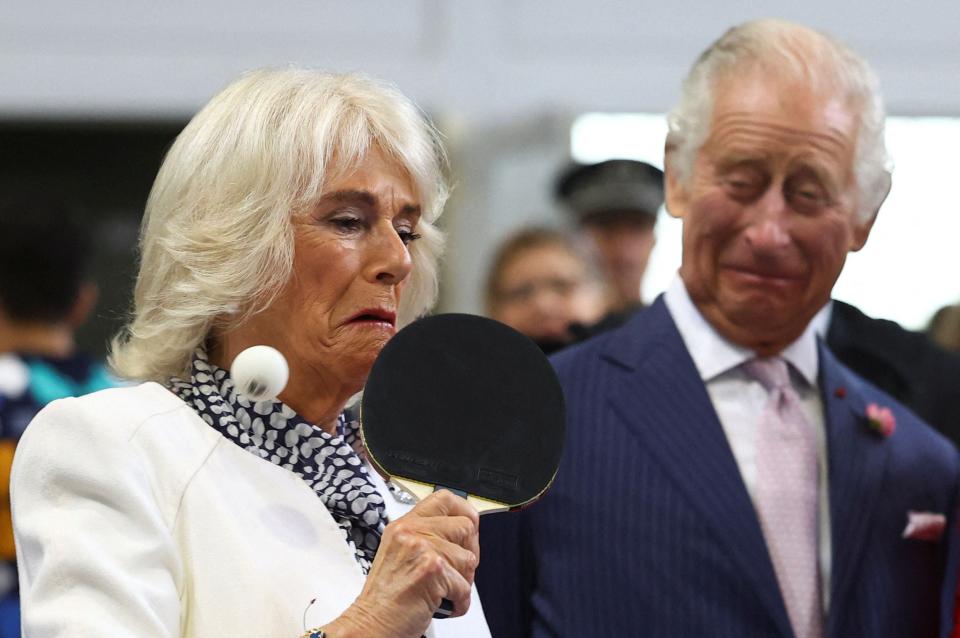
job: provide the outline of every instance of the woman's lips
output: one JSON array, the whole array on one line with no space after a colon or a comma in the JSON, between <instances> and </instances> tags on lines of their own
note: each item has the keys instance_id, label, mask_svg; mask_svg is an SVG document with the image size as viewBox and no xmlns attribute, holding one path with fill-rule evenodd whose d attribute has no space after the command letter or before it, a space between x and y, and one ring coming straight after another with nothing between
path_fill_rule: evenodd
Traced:
<instances>
[{"instance_id":1,"label":"woman's lips","mask_svg":"<svg viewBox=\"0 0 960 638\"><path fill-rule=\"evenodd\" d=\"M364 309L353 316L347 323L357 325L364 325L374 327L388 328L394 330L396 323L396 313L392 311L381 309Z\"/></svg>"}]
</instances>

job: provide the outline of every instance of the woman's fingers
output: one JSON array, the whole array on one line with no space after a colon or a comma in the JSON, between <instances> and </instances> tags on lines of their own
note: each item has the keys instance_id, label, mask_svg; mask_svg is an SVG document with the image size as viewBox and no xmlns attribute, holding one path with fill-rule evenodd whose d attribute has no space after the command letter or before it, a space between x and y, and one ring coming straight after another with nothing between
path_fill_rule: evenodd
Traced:
<instances>
[{"instance_id":1,"label":"woman's fingers","mask_svg":"<svg viewBox=\"0 0 960 638\"><path fill-rule=\"evenodd\" d=\"M412 558L423 556L428 558L437 555L443 558L472 584L473 574L479 561L478 552L477 530L472 521L465 517L436 517L424 517L408 520L401 519L386 528L383 540L383 547Z\"/></svg>"},{"instance_id":2,"label":"woman's fingers","mask_svg":"<svg viewBox=\"0 0 960 638\"><path fill-rule=\"evenodd\" d=\"M472 586L471 588L472 578L468 582L459 571L454 569L448 562L444 562L443 566L445 583L444 584L445 593L441 594L441 598L445 598L449 600L453 603L453 613L449 616L456 617L466 614L470 606ZM439 600L436 605L439 607Z\"/></svg>"},{"instance_id":3,"label":"woman's fingers","mask_svg":"<svg viewBox=\"0 0 960 638\"><path fill-rule=\"evenodd\" d=\"M468 549L472 549L471 545L477 540L478 529L475 523L467 517L461 516L446 516L444 517L433 517L419 521L426 525L424 533L432 534L447 541Z\"/></svg>"},{"instance_id":4,"label":"woman's fingers","mask_svg":"<svg viewBox=\"0 0 960 638\"><path fill-rule=\"evenodd\" d=\"M465 516L471 519L475 525L479 525L479 515L476 509L465 499L445 489L440 489L418 503L409 513L418 516Z\"/></svg>"},{"instance_id":5,"label":"woman's fingers","mask_svg":"<svg viewBox=\"0 0 960 638\"><path fill-rule=\"evenodd\" d=\"M478 517L476 510L465 500L449 492L437 492L421 502L406 515L390 523L385 529L377 555L360 598L356 601L354 614L367 614L363 621L368 625L377 624L390 635L418 635L426 626L444 598L454 604L453 616L463 615L469 608L474 573L479 562Z\"/></svg>"},{"instance_id":6,"label":"woman's fingers","mask_svg":"<svg viewBox=\"0 0 960 638\"><path fill-rule=\"evenodd\" d=\"M410 513L422 518L438 516L452 518L464 517L470 521L471 525L465 525L461 530L451 529L451 533L456 534L460 531L460 538L447 538L474 553L478 560L480 555L479 536L479 513L467 500L460 497L447 490L439 490L419 503Z\"/></svg>"},{"instance_id":7,"label":"woman's fingers","mask_svg":"<svg viewBox=\"0 0 960 638\"><path fill-rule=\"evenodd\" d=\"M478 561L476 555L471 551L459 545L446 541L438 541L434 546L437 552L445 559L446 563L461 575L471 585L474 581L474 576Z\"/></svg>"}]
</instances>

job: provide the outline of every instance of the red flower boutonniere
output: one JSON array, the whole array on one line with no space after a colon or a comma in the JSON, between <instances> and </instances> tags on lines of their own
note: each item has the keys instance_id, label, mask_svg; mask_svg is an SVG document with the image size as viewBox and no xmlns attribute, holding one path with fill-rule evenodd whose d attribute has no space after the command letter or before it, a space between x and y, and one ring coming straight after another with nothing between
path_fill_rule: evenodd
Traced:
<instances>
[{"instance_id":1,"label":"red flower boutonniere","mask_svg":"<svg viewBox=\"0 0 960 638\"><path fill-rule=\"evenodd\" d=\"M866 415L869 427L879 435L885 438L893 434L896 427L896 420L890 409L886 407L881 407L875 403L870 403L866 408Z\"/></svg>"}]
</instances>

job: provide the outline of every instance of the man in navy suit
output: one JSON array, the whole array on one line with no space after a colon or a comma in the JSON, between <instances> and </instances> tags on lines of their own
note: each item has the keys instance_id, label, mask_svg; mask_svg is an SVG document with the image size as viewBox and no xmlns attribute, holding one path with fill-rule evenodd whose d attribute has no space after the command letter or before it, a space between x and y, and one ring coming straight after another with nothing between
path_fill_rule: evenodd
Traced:
<instances>
[{"instance_id":1,"label":"man in navy suit","mask_svg":"<svg viewBox=\"0 0 960 638\"><path fill-rule=\"evenodd\" d=\"M678 278L662 297L623 326L561 353L553 361L565 390L568 415L566 454L552 490L526 512L484 520L478 586L493 636L818 637L934 637L949 632L956 568L954 523L960 466L956 449L909 411L839 363L818 340L810 321L826 303L848 252L861 249L890 184L883 134L884 111L873 74L861 58L836 41L798 25L764 19L731 29L701 56L686 79L680 104L671 114L666 150L666 193L669 213L683 220L683 258Z\"/></svg>"}]
</instances>

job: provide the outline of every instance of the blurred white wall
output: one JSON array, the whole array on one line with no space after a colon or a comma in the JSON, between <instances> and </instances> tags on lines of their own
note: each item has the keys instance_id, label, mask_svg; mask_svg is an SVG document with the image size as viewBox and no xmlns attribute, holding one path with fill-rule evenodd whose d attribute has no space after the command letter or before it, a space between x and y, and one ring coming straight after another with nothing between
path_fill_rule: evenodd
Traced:
<instances>
[{"instance_id":1,"label":"blurred white wall","mask_svg":"<svg viewBox=\"0 0 960 638\"><path fill-rule=\"evenodd\" d=\"M568 159L570 122L581 111L664 112L674 103L680 80L698 53L728 26L753 17L774 16L792 19L829 31L862 52L877 68L892 114L960 116L960 1L841 3L832 0L749 2L743 1L618 2L591 0L289 0L271 3L251 0L186 1L102 0L93 3L58 0L6 0L0 9L0 118L185 118L240 72L257 67L292 63L334 70L361 70L392 81L434 115L449 137L457 190L446 221L451 237L442 305L446 309L478 311L480 281L493 243L518 223L557 220L549 193L553 174ZM909 301L910 283L889 292Z\"/></svg>"},{"instance_id":2,"label":"blurred white wall","mask_svg":"<svg viewBox=\"0 0 960 638\"><path fill-rule=\"evenodd\" d=\"M743 0L651 2L577 0L287 0L278 3L255 0L99 0L90 3L65 0L6 0L0 7L0 113L104 114L180 114L192 112L220 86L248 68L292 62L339 70L360 69L392 80L436 112L454 112L471 119L495 119L545 107L584 111L665 111L675 100L679 80L699 51L725 28L745 19L768 15L794 19L834 33L867 56L877 67L893 112L942 114L960 112L960 3L955 1L846 3L829 0L749 2Z\"/></svg>"}]
</instances>

